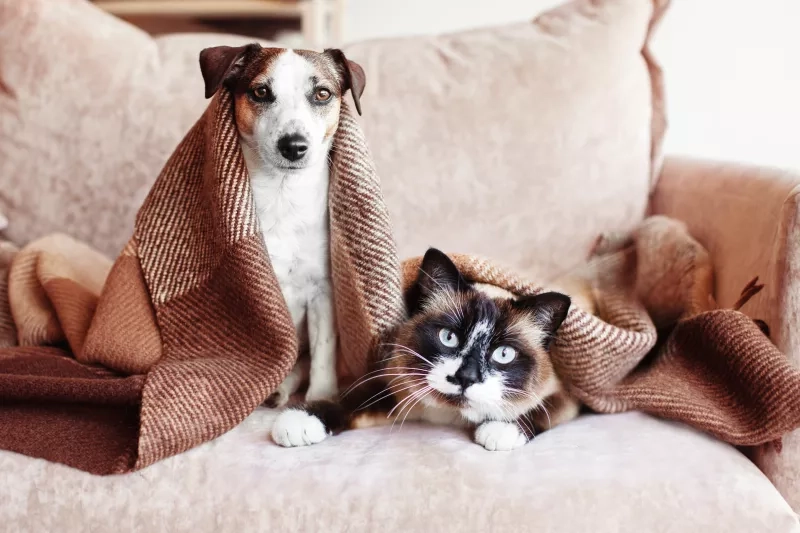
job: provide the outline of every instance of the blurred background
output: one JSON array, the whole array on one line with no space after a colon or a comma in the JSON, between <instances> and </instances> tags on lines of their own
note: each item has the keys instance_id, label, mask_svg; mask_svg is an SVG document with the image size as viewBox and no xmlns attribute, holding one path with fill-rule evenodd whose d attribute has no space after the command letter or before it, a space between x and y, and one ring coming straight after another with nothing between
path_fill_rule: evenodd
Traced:
<instances>
[{"instance_id":1,"label":"blurred background","mask_svg":"<svg viewBox=\"0 0 800 533\"><path fill-rule=\"evenodd\" d=\"M670 122L665 152L794 168L800 168L800 31L800 0L675 0L657 35L655 50L665 69ZM531 18L530 2L520 0L97 0L96 4L154 34L181 32L225 32L278 40L284 45L317 48L367 39L446 32Z\"/></svg>"}]
</instances>

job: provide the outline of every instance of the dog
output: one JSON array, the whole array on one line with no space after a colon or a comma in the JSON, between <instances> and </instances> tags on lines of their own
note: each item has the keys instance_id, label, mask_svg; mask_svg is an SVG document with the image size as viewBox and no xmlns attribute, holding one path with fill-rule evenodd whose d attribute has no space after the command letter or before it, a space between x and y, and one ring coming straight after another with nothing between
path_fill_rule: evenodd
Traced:
<instances>
[{"instance_id":1,"label":"dog","mask_svg":"<svg viewBox=\"0 0 800 533\"><path fill-rule=\"evenodd\" d=\"M323 52L262 47L256 43L239 47L219 46L205 49L199 54L206 98L213 96L220 87L226 87L233 95L235 120L258 219L270 260L296 329L302 353L308 350L310 357L306 400L330 399L337 395L336 358L337 334L331 275L328 208L329 154L338 125L342 97L350 90L357 112L361 113L360 98L366 85L363 69L337 49L328 49ZM285 404L298 389L304 377L301 364L297 364L266 403L275 407Z\"/></svg>"}]
</instances>

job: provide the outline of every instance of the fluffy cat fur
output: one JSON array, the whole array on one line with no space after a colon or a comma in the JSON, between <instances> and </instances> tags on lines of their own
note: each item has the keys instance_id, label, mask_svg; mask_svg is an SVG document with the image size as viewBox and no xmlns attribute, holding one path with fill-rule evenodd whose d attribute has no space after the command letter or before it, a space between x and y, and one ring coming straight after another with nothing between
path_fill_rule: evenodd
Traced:
<instances>
[{"instance_id":1,"label":"fluffy cat fur","mask_svg":"<svg viewBox=\"0 0 800 533\"><path fill-rule=\"evenodd\" d=\"M467 282L450 259L437 249L429 249L423 260L418 278L405 297L410 317L398 330L394 343L371 363L373 370L353 385L338 402L318 401L288 408L278 416L272 430L273 441L285 447L314 444L339 431L410 420L461 425L474 428L474 440L488 450L510 450L523 445L538 433L575 417L579 409L578 403L568 395L555 373L549 354L552 340L568 312L571 302L565 294L549 292L530 297L516 298L493 287L485 287Z\"/></svg>"}]
</instances>

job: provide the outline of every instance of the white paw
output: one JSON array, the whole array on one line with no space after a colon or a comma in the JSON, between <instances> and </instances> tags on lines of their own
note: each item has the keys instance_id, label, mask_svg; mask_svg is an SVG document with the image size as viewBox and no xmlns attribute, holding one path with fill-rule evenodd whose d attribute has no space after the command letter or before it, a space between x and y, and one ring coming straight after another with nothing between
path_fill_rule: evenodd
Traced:
<instances>
[{"instance_id":1,"label":"white paw","mask_svg":"<svg viewBox=\"0 0 800 533\"><path fill-rule=\"evenodd\" d=\"M302 410L296 409L286 409L277 416L272 428L271 435L274 442L283 447L291 447L311 445L318 443L325 439L328 435L323 424L320 419Z\"/></svg>"},{"instance_id":2,"label":"white paw","mask_svg":"<svg viewBox=\"0 0 800 533\"><path fill-rule=\"evenodd\" d=\"M289 401L290 395L286 391L279 389L272 393L267 399L264 403L267 407L274 408L279 408L283 406Z\"/></svg>"},{"instance_id":3,"label":"white paw","mask_svg":"<svg viewBox=\"0 0 800 533\"><path fill-rule=\"evenodd\" d=\"M493 451L506 451L518 448L526 444L527 440L526 436L522 433L517 425L513 423L500 421L487 421L478 426L475 432L475 442L483 446L486 450Z\"/></svg>"},{"instance_id":4,"label":"white paw","mask_svg":"<svg viewBox=\"0 0 800 533\"><path fill-rule=\"evenodd\" d=\"M320 380L312 381L306 393L305 398L305 402L311 402L319 400L332 400L336 398L338 394L338 387L335 379L320 382Z\"/></svg>"}]
</instances>

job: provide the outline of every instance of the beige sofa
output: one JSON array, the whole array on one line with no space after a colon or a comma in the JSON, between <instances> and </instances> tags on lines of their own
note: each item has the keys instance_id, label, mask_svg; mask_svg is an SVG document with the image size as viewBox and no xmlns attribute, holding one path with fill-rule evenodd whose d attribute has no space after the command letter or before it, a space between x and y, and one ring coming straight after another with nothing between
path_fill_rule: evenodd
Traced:
<instances>
[{"instance_id":1,"label":"beige sofa","mask_svg":"<svg viewBox=\"0 0 800 533\"><path fill-rule=\"evenodd\" d=\"M381 174L401 254L414 256L430 245L497 256L546 280L579 263L599 232L629 230L649 211L683 219L715 260L718 303L729 307L753 274L768 286L745 310L769 323L775 343L796 363L800 363L800 339L794 329L800 308L800 177L778 170L660 157L664 118L661 73L646 44L665 2L645 0L581 0L529 23L449 36L353 44L344 51L367 71L363 124ZM59 465L0 451L0 530L12 532L435 531L637 532L800 532L800 432L785 437L782 452L770 445L743 452L689 428L636 413L584 417L543 434L517 452L491 453L474 444L462 430L419 425L348 432L311 448L281 449L268 440L273 411L260 408L232 431L193 450L126 476L96 477ZM154 39L80 0L0 0L0 210L9 220L4 237L19 244L51 231L66 231L113 256L127 239L134 213L172 149L205 107L196 54L207 45L246 42L241 36L173 35ZM543 10L533 1L531 16Z\"/></svg>"}]
</instances>

